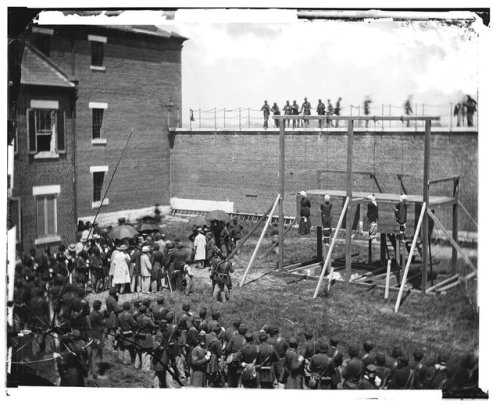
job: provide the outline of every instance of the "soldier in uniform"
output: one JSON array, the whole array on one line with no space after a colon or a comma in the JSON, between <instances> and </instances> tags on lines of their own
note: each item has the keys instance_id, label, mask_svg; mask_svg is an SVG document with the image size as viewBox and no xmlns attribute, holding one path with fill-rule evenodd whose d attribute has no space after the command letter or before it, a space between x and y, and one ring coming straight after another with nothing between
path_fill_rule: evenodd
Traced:
<instances>
[{"instance_id":1,"label":"soldier in uniform","mask_svg":"<svg viewBox=\"0 0 500 405\"><path fill-rule=\"evenodd\" d=\"M105 301L106 308L105 315L107 319L107 329L106 333L108 338L107 341L107 345L108 349L113 349L116 339L116 332L118 327L117 316L121 310L118 304L118 295L117 291L115 287L111 287L109 290L109 294Z\"/></svg>"},{"instance_id":2,"label":"soldier in uniform","mask_svg":"<svg viewBox=\"0 0 500 405\"><path fill-rule=\"evenodd\" d=\"M268 123L270 112L270 107L267 102L265 99L264 104L261 109L262 113L263 111L264 122L263 126L266 130L268 127Z\"/></svg>"},{"instance_id":3,"label":"soldier in uniform","mask_svg":"<svg viewBox=\"0 0 500 405\"><path fill-rule=\"evenodd\" d=\"M304 382L308 387L309 381L309 375L308 368L310 361L312 357L317 351L317 346L316 342L313 338L312 332L307 331L303 333L306 340L302 347L301 353L305 360L304 368L305 370Z\"/></svg>"},{"instance_id":4,"label":"soldier in uniform","mask_svg":"<svg viewBox=\"0 0 500 405\"><path fill-rule=\"evenodd\" d=\"M292 115L299 115L299 107L296 101L297 100L294 100L291 107L292 107L291 114ZM300 120L296 119L294 119L292 125L293 123L293 128L299 127L300 125Z\"/></svg>"},{"instance_id":5,"label":"soldier in uniform","mask_svg":"<svg viewBox=\"0 0 500 405\"><path fill-rule=\"evenodd\" d=\"M230 299L230 295L232 288L232 284L231 275L234 271L233 264L230 262L221 259L216 265L213 274L213 279L216 283L215 287L213 291L213 297L217 299L221 299L223 303Z\"/></svg>"},{"instance_id":6,"label":"soldier in uniform","mask_svg":"<svg viewBox=\"0 0 500 405\"><path fill-rule=\"evenodd\" d=\"M350 345L348 348L348 354L350 358L345 367L342 371L342 378L344 379L343 388L346 389L359 389L359 384L363 369L363 364L359 357L359 347L356 345Z\"/></svg>"},{"instance_id":7,"label":"soldier in uniform","mask_svg":"<svg viewBox=\"0 0 500 405\"><path fill-rule=\"evenodd\" d=\"M320 116L325 115L325 104L319 98L318 103L317 110L317 114ZM322 128L323 126L323 121L321 120L319 120L319 127Z\"/></svg>"},{"instance_id":8,"label":"soldier in uniform","mask_svg":"<svg viewBox=\"0 0 500 405\"><path fill-rule=\"evenodd\" d=\"M137 323L130 311L131 307L130 302L123 302L122 308L122 312L118 316L118 322L120 333L121 347L123 351L123 358L124 364L134 364L135 360L135 356L136 352L134 338L134 332L137 327Z\"/></svg>"},{"instance_id":9,"label":"soldier in uniform","mask_svg":"<svg viewBox=\"0 0 500 405\"><path fill-rule=\"evenodd\" d=\"M423 362L424 354L421 349L415 349L413 353L413 360L409 364L410 368L414 370L414 382L412 388L419 389L424 389L427 377L428 372L428 368Z\"/></svg>"},{"instance_id":10,"label":"soldier in uniform","mask_svg":"<svg viewBox=\"0 0 500 405\"><path fill-rule=\"evenodd\" d=\"M205 337L205 332L203 331L199 334L197 346L193 348L190 354L193 371L191 378L191 385L194 387L205 387L207 378L207 364L211 358L211 354L205 347L206 342Z\"/></svg>"},{"instance_id":11,"label":"soldier in uniform","mask_svg":"<svg viewBox=\"0 0 500 405\"><path fill-rule=\"evenodd\" d=\"M274 389L274 382L276 378L272 365L279 360L279 358L275 348L267 342L268 336L264 329L259 332L259 336L260 346L259 344L256 363L257 377L260 388L269 389Z\"/></svg>"},{"instance_id":12,"label":"soldier in uniform","mask_svg":"<svg viewBox=\"0 0 500 405\"><path fill-rule=\"evenodd\" d=\"M104 316L100 311L102 304L101 300L96 300L92 303L93 311L90 313L89 318L90 328L88 332L88 336L92 341L89 347L89 371L95 379L98 375L98 365L102 362L103 352L103 341L105 325L106 324Z\"/></svg>"},{"instance_id":13,"label":"soldier in uniform","mask_svg":"<svg viewBox=\"0 0 500 405\"><path fill-rule=\"evenodd\" d=\"M284 384L283 373L285 358L286 351L289 349L289 345L286 339L281 336L278 328L273 326L270 330L271 337L268 342L274 347L278 355L279 360L273 363L274 372L280 384Z\"/></svg>"},{"instance_id":14,"label":"soldier in uniform","mask_svg":"<svg viewBox=\"0 0 500 405\"><path fill-rule=\"evenodd\" d=\"M340 96L337 100L336 105L334 110L334 114L337 116L339 116L341 111L341 107L340 104L342 99ZM339 120L336 120L335 127L338 127L339 125Z\"/></svg>"},{"instance_id":15,"label":"soldier in uniform","mask_svg":"<svg viewBox=\"0 0 500 405\"><path fill-rule=\"evenodd\" d=\"M375 380L375 384L378 389L385 389L390 381L391 374L391 370L386 366L386 356L382 353L377 353L374 358L376 379Z\"/></svg>"},{"instance_id":16,"label":"soldier in uniform","mask_svg":"<svg viewBox=\"0 0 500 405\"><path fill-rule=\"evenodd\" d=\"M284 115L291 115L292 113L292 106L291 106L289 101L287 100L285 105L283 108ZM285 127L289 127L290 125L290 120L288 119L286 120L285 121Z\"/></svg>"},{"instance_id":17,"label":"soldier in uniform","mask_svg":"<svg viewBox=\"0 0 500 405\"><path fill-rule=\"evenodd\" d=\"M330 117L333 115L334 111L334 109L330 99L328 99L327 102L327 116ZM327 119L326 124L327 127L332 127L332 121L331 119Z\"/></svg>"},{"instance_id":18,"label":"soldier in uniform","mask_svg":"<svg viewBox=\"0 0 500 405\"><path fill-rule=\"evenodd\" d=\"M280 114L280 110L276 102L275 102L272 107L271 110L274 116L279 116ZM279 119L274 119L275 123L275 127L278 128L279 128L280 122L279 124Z\"/></svg>"},{"instance_id":19,"label":"soldier in uniform","mask_svg":"<svg viewBox=\"0 0 500 405\"><path fill-rule=\"evenodd\" d=\"M220 312L216 311L211 314L211 318L213 318L209 321L208 322L208 333L209 333L218 328L220 328Z\"/></svg>"},{"instance_id":20,"label":"soldier in uniform","mask_svg":"<svg viewBox=\"0 0 500 405\"><path fill-rule=\"evenodd\" d=\"M161 314L164 316L169 311L166 311L165 303L165 299L164 296L158 296L155 304L151 307L151 311L153 319L153 320L157 325L159 323Z\"/></svg>"},{"instance_id":21,"label":"soldier in uniform","mask_svg":"<svg viewBox=\"0 0 500 405\"><path fill-rule=\"evenodd\" d=\"M285 385L285 389L303 389L304 377L304 369L305 361L304 356L300 355L297 350L298 346L298 342L296 338L291 337L288 342L290 347L286 352L285 357L285 361L284 365L286 378Z\"/></svg>"},{"instance_id":22,"label":"soldier in uniform","mask_svg":"<svg viewBox=\"0 0 500 405\"><path fill-rule=\"evenodd\" d=\"M254 343L254 338L253 333L247 331L245 335L245 339L246 343L241 347L237 355L242 367L241 381L244 388L257 388L258 385L256 368L255 366L257 359L259 349L256 343Z\"/></svg>"},{"instance_id":23,"label":"soldier in uniform","mask_svg":"<svg viewBox=\"0 0 500 405\"><path fill-rule=\"evenodd\" d=\"M247 331L246 325L240 324L236 332L230 338L225 349L226 361L228 369L227 374L227 379L228 387L232 388L236 388L238 387L241 374L240 363L237 355L235 354L242 348L246 341L244 337Z\"/></svg>"},{"instance_id":24,"label":"soldier in uniform","mask_svg":"<svg viewBox=\"0 0 500 405\"><path fill-rule=\"evenodd\" d=\"M80 333L75 330L71 334L63 336L61 339L61 345L64 349L57 361L57 365L61 380L59 385L61 386L85 387L85 379L88 375L88 370L86 366L87 360L87 353L84 348L84 343L81 339Z\"/></svg>"},{"instance_id":25,"label":"soldier in uniform","mask_svg":"<svg viewBox=\"0 0 500 405\"><path fill-rule=\"evenodd\" d=\"M309 371L311 375L309 385L309 389L333 389L333 376L335 369L333 361L327 354L328 348L328 342L322 338L318 344L318 353L313 356L309 365Z\"/></svg>"},{"instance_id":26,"label":"soldier in uniform","mask_svg":"<svg viewBox=\"0 0 500 405\"><path fill-rule=\"evenodd\" d=\"M409 367L408 363L408 359L406 356L402 356L397 359L397 367L393 370L391 382L389 388L392 389L408 389L412 388L413 384L414 374L414 370Z\"/></svg>"},{"instance_id":27,"label":"soldier in uniform","mask_svg":"<svg viewBox=\"0 0 500 405\"><path fill-rule=\"evenodd\" d=\"M359 389L376 389L376 382L375 382L377 377L375 372L376 368L377 367L373 364L368 364L365 371L364 372L362 377L360 380Z\"/></svg>"},{"instance_id":28,"label":"soldier in uniform","mask_svg":"<svg viewBox=\"0 0 500 405\"><path fill-rule=\"evenodd\" d=\"M223 381L222 374L219 363L220 363L223 353L221 341L218 337L220 335L221 329L220 325L218 324L209 328L209 332L206 336L206 346L211 355L210 359L207 365L207 386L212 387L223 387Z\"/></svg>"},{"instance_id":29,"label":"soldier in uniform","mask_svg":"<svg viewBox=\"0 0 500 405\"><path fill-rule=\"evenodd\" d=\"M139 309L140 314L137 318L137 325L136 340L138 348L135 364L135 369L141 369L144 371L150 371L150 353L153 347L153 339L152 335L154 330L154 324L147 311L147 307L143 305Z\"/></svg>"},{"instance_id":30,"label":"soldier in uniform","mask_svg":"<svg viewBox=\"0 0 500 405\"><path fill-rule=\"evenodd\" d=\"M304 101L301 107L300 113L304 115L304 116L308 116L311 115L311 107L312 109L310 102L309 103L306 96L304 99ZM304 127L309 127L309 119L304 119Z\"/></svg>"},{"instance_id":31,"label":"soldier in uniform","mask_svg":"<svg viewBox=\"0 0 500 405\"><path fill-rule=\"evenodd\" d=\"M368 340L367 341L363 343L364 354L361 358L361 360L363 364L363 368L366 369L366 367L370 364L374 364L374 350L373 352L374 345L372 341Z\"/></svg>"}]
</instances>

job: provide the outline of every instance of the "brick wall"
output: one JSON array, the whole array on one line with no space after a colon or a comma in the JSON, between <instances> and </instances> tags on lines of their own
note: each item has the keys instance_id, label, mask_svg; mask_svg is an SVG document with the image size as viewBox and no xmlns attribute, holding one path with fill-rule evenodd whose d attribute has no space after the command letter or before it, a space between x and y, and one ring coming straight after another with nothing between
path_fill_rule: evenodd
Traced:
<instances>
[{"instance_id":1,"label":"brick wall","mask_svg":"<svg viewBox=\"0 0 500 405\"><path fill-rule=\"evenodd\" d=\"M102 207L101 213L152 206L156 204L167 205L169 200L169 176L167 126L167 112L166 105L170 96L176 106L181 105L181 51L179 46L173 48L168 40L148 40L138 37L126 37L113 33L94 32L88 27L89 32L81 33L73 32L64 36L53 35L50 58L69 74L73 74L79 82L76 119L77 156L76 163L77 198L78 217L94 215L97 210L92 208L93 182L90 166L109 166L104 181L104 189L106 189L132 127L134 131L107 196L110 205ZM90 70L90 45L85 33L106 35L108 40L104 45L104 60L105 71ZM88 102L101 102L109 104L103 115L103 138L107 140L107 145L92 145L92 113ZM177 112L171 114L171 127L175 123Z\"/></svg>"},{"instance_id":2,"label":"brick wall","mask_svg":"<svg viewBox=\"0 0 500 405\"><path fill-rule=\"evenodd\" d=\"M70 93L74 90L64 90L31 86L22 88L19 100L17 124L18 128L18 152L15 158L13 197L20 197L21 211L21 227L22 249L26 252L32 247L37 236L37 218L36 201L33 195L33 186L54 185L60 185L61 191L57 198L57 232L61 239L61 243L67 245L74 242L76 229L75 214L74 179L74 169L73 152L74 148L72 111L70 105ZM44 100L59 100L59 108L66 112L66 123L65 127L66 139L66 152L55 159L36 159L28 153L28 141L27 136L26 113L31 99ZM52 245L56 246L60 244L58 242Z\"/></svg>"},{"instance_id":3,"label":"brick wall","mask_svg":"<svg viewBox=\"0 0 500 405\"><path fill-rule=\"evenodd\" d=\"M273 202L279 190L278 165L279 159L278 134L277 130L236 132L220 131L177 131L171 160L172 180L172 196L185 198L234 201L236 212L262 213ZM423 132L398 132L390 131L373 133L356 130L353 145L353 171L374 171L384 192L400 193L400 185L395 174L404 173L404 182L409 194L422 194L423 158ZM295 216L295 196L300 190L317 189L345 189L345 175L328 173L322 175L317 185L316 169L346 170L346 132L335 132L330 134L309 132L301 136L298 131L286 135L286 184L285 215ZM473 216L477 219L478 161L477 132L447 132L433 129L431 145L431 178L460 174L460 200ZM353 175L353 191L377 192L376 186L368 176ZM451 228L451 207L436 210L438 217ZM460 212L459 217L459 230L476 231L475 226ZM451 186L431 186L431 195L451 195Z\"/></svg>"}]
</instances>

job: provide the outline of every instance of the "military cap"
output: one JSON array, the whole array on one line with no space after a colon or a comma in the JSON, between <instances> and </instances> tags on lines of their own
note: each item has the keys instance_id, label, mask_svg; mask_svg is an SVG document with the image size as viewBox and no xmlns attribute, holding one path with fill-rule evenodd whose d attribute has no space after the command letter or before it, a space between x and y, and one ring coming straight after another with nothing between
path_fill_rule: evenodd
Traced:
<instances>
[{"instance_id":1,"label":"military cap","mask_svg":"<svg viewBox=\"0 0 500 405\"><path fill-rule=\"evenodd\" d=\"M371 340L367 340L367 341L363 343L363 347L366 352L368 352L372 350L374 346L373 342Z\"/></svg>"},{"instance_id":2,"label":"military cap","mask_svg":"<svg viewBox=\"0 0 500 405\"><path fill-rule=\"evenodd\" d=\"M354 357L358 356L359 352L359 346L354 344L350 344L348 348L348 353L350 357Z\"/></svg>"},{"instance_id":3,"label":"military cap","mask_svg":"<svg viewBox=\"0 0 500 405\"><path fill-rule=\"evenodd\" d=\"M98 300L95 300L92 305L93 308L97 310L99 310L100 309L102 305L102 301Z\"/></svg>"},{"instance_id":4,"label":"military cap","mask_svg":"<svg viewBox=\"0 0 500 405\"><path fill-rule=\"evenodd\" d=\"M174 320L174 313L172 312L168 312L165 317L165 320L170 323Z\"/></svg>"},{"instance_id":5,"label":"military cap","mask_svg":"<svg viewBox=\"0 0 500 405\"><path fill-rule=\"evenodd\" d=\"M248 342L253 341L253 334L250 332L246 332L244 336L245 338Z\"/></svg>"},{"instance_id":6,"label":"military cap","mask_svg":"<svg viewBox=\"0 0 500 405\"><path fill-rule=\"evenodd\" d=\"M306 339L311 339L313 337L313 333L310 331L306 331L305 330L304 335Z\"/></svg>"},{"instance_id":7,"label":"military cap","mask_svg":"<svg viewBox=\"0 0 500 405\"><path fill-rule=\"evenodd\" d=\"M397 358L398 363L402 366L404 366L408 365L408 358L405 356L401 356Z\"/></svg>"},{"instance_id":8,"label":"military cap","mask_svg":"<svg viewBox=\"0 0 500 405\"><path fill-rule=\"evenodd\" d=\"M218 320L220 317L220 312L217 311L217 312L212 313L212 319L214 320Z\"/></svg>"},{"instance_id":9,"label":"military cap","mask_svg":"<svg viewBox=\"0 0 500 405\"><path fill-rule=\"evenodd\" d=\"M241 326L242 321L238 319L238 320L233 321L233 323L232 323L235 328L239 328L240 324Z\"/></svg>"},{"instance_id":10,"label":"military cap","mask_svg":"<svg viewBox=\"0 0 500 405\"><path fill-rule=\"evenodd\" d=\"M291 348L297 348L298 346L298 340L294 337L292 337L288 339L288 342Z\"/></svg>"},{"instance_id":11,"label":"military cap","mask_svg":"<svg viewBox=\"0 0 500 405\"><path fill-rule=\"evenodd\" d=\"M395 346L392 351L391 355L396 359L404 355L402 348L398 346Z\"/></svg>"},{"instance_id":12,"label":"military cap","mask_svg":"<svg viewBox=\"0 0 500 405\"><path fill-rule=\"evenodd\" d=\"M329 347L328 341L326 339L322 338L318 343L318 351L322 353L326 353L328 351Z\"/></svg>"},{"instance_id":13,"label":"military cap","mask_svg":"<svg viewBox=\"0 0 500 405\"><path fill-rule=\"evenodd\" d=\"M415 359L415 360L420 361L424 356L424 352L419 348L418 348L414 350L413 355Z\"/></svg>"},{"instance_id":14,"label":"military cap","mask_svg":"<svg viewBox=\"0 0 500 405\"><path fill-rule=\"evenodd\" d=\"M143 305L147 307L145 308L149 308L149 307L151 303L151 299L149 298L145 298L143 301Z\"/></svg>"},{"instance_id":15,"label":"military cap","mask_svg":"<svg viewBox=\"0 0 500 405\"><path fill-rule=\"evenodd\" d=\"M140 308L141 304L142 306L142 301L140 300L136 300L138 301L134 301L134 307L139 308Z\"/></svg>"},{"instance_id":16,"label":"military cap","mask_svg":"<svg viewBox=\"0 0 500 405\"><path fill-rule=\"evenodd\" d=\"M207 313L207 309L206 307L202 307L201 309L200 307L199 314L200 316L208 314Z\"/></svg>"},{"instance_id":17,"label":"military cap","mask_svg":"<svg viewBox=\"0 0 500 405\"><path fill-rule=\"evenodd\" d=\"M385 364L386 360L386 356L382 353L377 353L375 357L375 363L380 366L386 365Z\"/></svg>"},{"instance_id":18,"label":"military cap","mask_svg":"<svg viewBox=\"0 0 500 405\"><path fill-rule=\"evenodd\" d=\"M109 295L115 295L117 293L117 289L115 287L111 287L109 290Z\"/></svg>"},{"instance_id":19,"label":"military cap","mask_svg":"<svg viewBox=\"0 0 500 405\"><path fill-rule=\"evenodd\" d=\"M130 302L126 301L128 302L124 302L122 306L123 309L126 310L130 310L131 307Z\"/></svg>"},{"instance_id":20,"label":"military cap","mask_svg":"<svg viewBox=\"0 0 500 405\"><path fill-rule=\"evenodd\" d=\"M162 303L164 303L165 299L165 297L164 296L160 296L157 298L157 302L161 304Z\"/></svg>"},{"instance_id":21,"label":"military cap","mask_svg":"<svg viewBox=\"0 0 500 405\"><path fill-rule=\"evenodd\" d=\"M268 338L268 336L266 332L262 330L259 333L259 340L262 342L266 341Z\"/></svg>"},{"instance_id":22,"label":"military cap","mask_svg":"<svg viewBox=\"0 0 500 405\"><path fill-rule=\"evenodd\" d=\"M147 307L145 305L141 305L139 309L139 311L142 315L143 314L147 312Z\"/></svg>"},{"instance_id":23,"label":"military cap","mask_svg":"<svg viewBox=\"0 0 500 405\"><path fill-rule=\"evenodd\" d=\"M439 353L437 359L437 363L442 364L444 364L443 365L447 363L448 357L445 353Z\"/></svg>"},{"instance_id":24,"label":"military cap","mask_svg":"<svg viewBox=\"0 0 500 405\"><path fill-rule=\"evenodd\" d=\"M366 369L367 369L369 373L374 373L376 370L376 366L372 364L368 364L366 367Z\"/></svg>"},{"instance_id":25,"label":"military cap","mask_svg":"<svg viewBox=\"0 0 500 405\"><path fill-rule=\"evenodd\" d=\"M182 310L186 312L190 310L190 304L183 304L182 306Z\"/></svg>"}]
</instances>

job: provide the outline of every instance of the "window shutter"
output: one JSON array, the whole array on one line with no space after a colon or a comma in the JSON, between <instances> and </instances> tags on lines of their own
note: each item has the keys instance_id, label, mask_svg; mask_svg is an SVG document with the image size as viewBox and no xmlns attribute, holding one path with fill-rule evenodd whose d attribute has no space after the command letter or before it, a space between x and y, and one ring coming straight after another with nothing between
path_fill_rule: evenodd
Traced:
<instances>
[{"instance_id":1,"label":"window shutter","mask_svg":"<svg viewBox=\"0 0 500 405\"><path fill-rule=\"evenodd\" d=\"M29 154L35 154L37 151L37 143L36 130L35 115L35 111L28 108L27 113L27 122L28 144L28 150Z\"/></svg>"},{"instance_id":2,"label":"window shutter","mask_svg":"<svg viewBox=\"0 0 500 405\"><path fill-rule=\"evenodd\" d=\"M65 131L65 112L63 111L57 111L57 152L60 153L66 153Z\"/></svg>"}]
</instances>

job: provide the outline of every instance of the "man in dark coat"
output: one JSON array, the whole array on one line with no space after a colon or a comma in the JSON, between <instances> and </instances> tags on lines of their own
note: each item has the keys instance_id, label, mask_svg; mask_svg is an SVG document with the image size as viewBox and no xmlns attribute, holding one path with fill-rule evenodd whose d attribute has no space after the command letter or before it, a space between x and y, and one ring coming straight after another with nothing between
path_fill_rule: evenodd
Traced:
<instances>
[{"instance_id":1,"label":"man in dark coat","mask_svg":"<svg viewBox=\"0 0 500 405\"><path fill-rule=\"evenodd\" d=\"M311 204L310 200L307 196L307 194L304 190L300 192L301 197L300 204L300 209L299 213L301 218L300 217L299 230L299 235L305 235L310 233L310 210Z\"/></svg>"},{"instance_id":2,"label":"man in dark coat","mask_svg":"<svg viewBox=\"0 0 500 405\"><path fill-rule=\"evenodd\" d=\"M263 113L264 122L263 126L266 130L268 127L268 123L270 112L270 107L267 102L265 99L264 104L261 109L261 110Z\"/></svg>"},{"instance_id":3,"label":"man in dark coat","mask_svg":"<svg viewBox=\"0 0 500 405\"><path fill-rule=\"evenodd\" d=\"M88 336L92 341L89 347L89 371L95 379L98 375L98 371L99 363L102 363L103 351L104 331L106 322L104 316L100 311L102 304L101 300L95 300L92 304L93 310L89 316L89 320L90 328L88 332Z\"/></svg>"},{"instance_id":4,"label":"man in dark coat","mask_svg":"<svg viewBox=\"0 0 500 405\"><path fill-rule=\"evenodd\" d=\"M318 103L317 110L317 114L320 116L325 115L325 104L319 98ZM323 126L323 121L321 120L319 120L319 127L322 128Z\"/></svg>"},{"instance_id":5,"label":"man in dark coat","mask_svg":"<svg viewBox=\"0 0 500 405\"><path fill-rule=\"evenodd\" d=\"M373 352L374 345L372 341L371 340L367 340L367 341L363 343L364 354L361 358L361 360L363 364L363 371L367 369L365 368L370 364L374 364L375 360L374 350Z\"/></svg>"},{"instance_id":6,"label":"man in dark coat","mask_svg":"<svg viewBox=\"0 0 500 405\"><path fill-rule=\"evenodd\" d=\"M320 205L321 217L323 232L323 243L329 244L332 225L331 224L332 220L331 213L332 209L332 205L330 202L330 197L327 193L324 197L324 202Z\"/></svg>"},{"instance_id":7,"label":"man in dark coat","mask_svg":"<svg viewBox=\"0 0 500 405\"><path fill-rule=\"evenodd\" d=\"M268 336L265 331L261 330L259 333L259 338L260 342L259 349L257 357L256 365L258 380L260 388L270 389L274 388L274 382L276 378L272 364L280 360L275 348L267 342Z\"/></svg>"},{"instance_id":8,"label":"man in dark coat","mask_svg":"<svg viewBox=\"0 0 500 405\"><path fill-rule=\"evenodd\" d=\"M310 103L305 96L304 101L301 107L300 113L304 115L304 116L308 116L311 115L311 111L312 107ZM308 119L304 119L304 127L309 127L309 121Z\"/></svg>"},{"instance_id":9,"label":"man in dark coat","mask_svg":"<svg viewBox=\"0 0 500 405\"><path fill-rule=\"evenodd\" d=\"M211 274L213 290L212 293L214 298L219 299L224 303L230 299L230 295L232 287L231 273L233 273L234 269L232 263L221 259L218 259L215 263L215 268L213 269Z\"/></svg>"},{"instance_id":10,"label":"man in dark coat","mask_svg":"<svg viewBox=\"0 0 500 405\"><path fill-rule=\"evenodd\" d=\"M299 115L299 107L296 101L297 100L294 100L291 107L291 115ZM300 120L296 119L294 119L292 125L293 123L293 128L300 126Z\"/></svg>"},{"instance_id":11,"label":"man in dark coat","mask_svg":"<svg viewBox=\"0 0 500 405\"><path fill-rule=\"evenodd\" d=\"M221 331L221 326L217 322L217 325L210 327L210 331L206 336L206 346L211 355L210 359L207 365L207 386L212 387L222 387L223 383L222 375L222 371L220 368L219 363L222 357L223 353L221 341L218 337Z\"/></svg>"},{"instance_id":12,"label":"man in dark coat","mask_svg":"<svg viewBox=\"0 0 500 405\"><path fill-rule=\"evenodd\" d=\"M284 365L286 378L285 385L285 389L303 389L304 377L304 356L300 355L297 350L298 346L298 342L296 338L291 337L288 342L290 347L285 354L285 360Z\"/></svg>"},{"instance_id":13,"label":"man in dark coat","mask_svg":"<svg viewBox=\"0 0 500 405\"><path fill-rule=\"evenodd\" d=\"M193 372L191 378L191 385L194 387L206 387L207 371L207 364L211 357L211 353L206 350L205 345L205 333L203 330L198 337L198 343L193 349L190 354L191 358L190 362L191 362Z\"/></svg>"},{"instance_id":14,"label":"man in dark coat","mask_svg":"<svg viewBox=\"0 0 500 405\"><path fill-rule=\"evenodd\" d=\"M150 371L150 353L153 348L153 333L155 326L147 311L146 306L142 305L139 311L140 313L137 319L137 325L136 340L138 347L138 351L136 356L135 367L137 369L141 369L144 371Z\"/></svg>"},{"instance_id":15,"label":"man in dark coat","mask_svg":"<svg viewBox=\"0 0 500 405\"><path fill-rule=\"evenodd\" d=\"M273 116L279 116L280 114L280 110L276 102L272 105L271 111L273 114ZM274 119L275 123L275 127L278 128L279 128L280 124L279 119Z\"/></svg>"},{"instance_id":16,"label":"man in dark coat","mask_svg":"<svg viewBox=\"0 0 500 405\"><path fill-rule=\"evenodd\" d=\"M467 98L465 102L467 118L467 126L471 128L474 124L473 123L473 116L477 109L477 102L469 95L467 95Z\"/></svg>"},{"instance_id":17,"label":"man in dark coat","mask_svg":"<svg viewBox=\"0 0 500 405\"><path fill-rule=\"evenodd\" d=\"M309 388L312 389L333 389L333 376L335 371L335 367L332 359L327 356L328 346L328 342L323 338L318 344L318 353L312 357L309 366L310 379Z\"/></svg>"},{"instance_id":18,"label":"man in dark coat","mask_svg":"<svg viewBox=\"0 0 500 405\"><path fill-rule=\"evenodd\" d=\"M393 370L391 382L389 388L392 389L411 389L413 385L414 374L414 370L409 367L407 357L402 356L397 359L397 367Z\"/></svg>"},{"instance_id":19,"label":"man in dark coat","mask_svg":"<svg viewBox=\"0 0 500 405\"><path fill-rule=\"evenodd\" d=\"M375 239L377 232L377 225L379 217L378 216L378 206L374 195L372 194L367 197L370 201L367 205L367 217L370 224L369 236L370 240Z\"/></svg>"},{"instance_id":20,"label":"man in dark coat","mask_svg":"<svg viewBox=\"0 0 500 405\"><path fill-rule=\"evenodd\" d=\"M292 106L291 106L289 101L287 100L285 105L283 108L284 115L292 115ZM288 120L285 120L285 127L289 127L290 125L290 120L286 119Z\"/></svg>"},{"instance_id":21,"label":"man in dark coat","mask_svg":"<svg viewBox=\"0 0 500 405\"><path fill-rule=\"evenodd\" d=\"M247 327L241 323L237 331L229 340L225 349L226 360L228 367L228 374L227 379L228 387L232 388L236 388L238 387L241 374L240 363L238 356L236 354L243 346L246 342L245 337L244 337L247 331Z\"/></svg>"},{"instance_id":22,"label":"man in dark coat","mask_svg":"<svg viewBox=\"0 0 500 405\"><path fill-rule=\"evenodd\" d=\"M401 194L403 195L400 195L400 202L396 204L395 209L395 217L400 227L399 234L400 232L400 236L404 241L405 235L406 226L407 218L407 207L406 200L407 202L407 197L405 194Z\"/></svg>"},{"instance_id":23,"label":"man in dark coat","mask_svg":"<svg viewBox=\"0 0 500 405\"><path fill-rule=\"evenodd\" d=\"M422 350L416 349L413 353L413 361L410 360L409 367L414 370L414 380L412 388L419 389L424 389L426 382L427 382L428 368L423 362L424 354Z\"/></svg>"},{"instance_id":24,"label":"man in dark coat","mask_svg":"<svg viewBox=\"0 0 500 405\"><path fill-rule=\"evenodd\" d=\"M160 250L160 245L157 243L153 243L153 252L151 256L151 264L152 268L151 273L151 290L152 292L156 291L157 292L161 290L162 282L161 284L162 276L162 271L164 255Z\"/></svg>"},{"instance_id":25,"label":"man in dark coat","mask_svg":"<svg viewBox=\"0 0 500 405\"><path fill-rule=\"evenodd\" d=\"M63 349L60 359L58 357L57 366L61 379L60 386L68 386L85 387L85 379L88 375L88 370L86 366L87 360L87 353L84 348L85 343L81 339L80 335L78 331L74 331L72 334L64 336L61 340L61 345Z\"/></svg>"},{"instance_id":26,"label":"man in dark coat","mask_svg":"<svg viewBox=\"0 0 500 405\"><path fill-rule=\"evenodd\" d=\"M184 279L184 267L186 260L190 257L190 253L188 249L186 249L184 244L179 241L173 255L172 262L172 268L173 270L171 279L172 287L175 285L175 289L181 292L184 292L184 287L182 283Z\"/></svg>"},{"instance_id":27,"label":"man in dark coat","mask_svg":"<svg viewBox=\"0 0 500 405\"><path fill-rule=\"evenodd\" d=\"M120 334L121 347L123 351L123 360L124 364L133 364L135 361L135 355L136 351L134 339L134 333L137 328L137 323L130 311L131 307L130 302L123 302L122 308L122 312L118 316L118 322Z\"/></svg>"},{"instance_id":28,"label":"man in dark coat","mask_svg":"<svg viewBox=\"0 0 500 405\"><path fill-rule=\"evenodd\" d=\"M340 104L342 99L340 96L337 100L335 109L334 110L334 114L337 116L339 116L341 111L341 104ZM335 127L338 127L339 125L339 120L336 120Z\"/></svg>"},{"instance_id":29,"label":"man in dark coat","mask_svg":"<svg viewBox=\"0 0 500 405\"><path fill-rule=\"evenodd\" d=\"M386 356L382 353L377 353L375 356L375 373L377 378L376 381L376 387L379 389L385 389L388 385L390 381L391 374L391 370L386 366Z\"/></svg>"},{"instance_id":30,"label":"man in dark coat","mask_svg":"<svg viewBox=\"0 0 500 405\"><path fill-rule=\"evenodd\" d=\"M107 329L106 331L108 339L107 340L107 347L112 350L116 339L116 332L118 327L117 316L121 310L118 304L118 295L117 291L115 287L110 287L109 294L105 301L106 308L105 315L107 322Z\"/></svg>"},{"instance_id":31,"label":"man in dark coat","mask_svg":"<svg viewBox=\"0 0 500 405\"><path fill-rule=\"evenodd\" d=\"M359 357L359 347L356 345L350 345L348 348L348 354L350 359L347 363L346 367L342 371L342 376L344 379L343 389L359 389L359 384L363 369L363 364Z\"/></svg>"},{"instance_id":32,"label":"man in dark coat","mask_svg":"<svg viewBox=\"0 0 500 405\"><path fill-rule=\"evenodd\" d=\"M278 355L279 360L273 363L274 372L280 384L284 384L286 380L282 379L286 352L289 348L289 344L285 338L281 336L278 328L273 326L270 330L271 337L268 342L274 347Z\"/></svg>"},{"instance_id":33,"label":"man in dark coat","mask_svg":"<svg viewBox=\"0 0 500 405\"><path fill-rule=\"evenodd\" d=\"M244 388L257 388L257 376L255 364L256 364L259 348L254 342L254 338L252 333L247 331L245 335L245 342L238 352L237 355L242 367L241 381Z\"/></svg>"}]
</instances>

